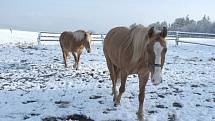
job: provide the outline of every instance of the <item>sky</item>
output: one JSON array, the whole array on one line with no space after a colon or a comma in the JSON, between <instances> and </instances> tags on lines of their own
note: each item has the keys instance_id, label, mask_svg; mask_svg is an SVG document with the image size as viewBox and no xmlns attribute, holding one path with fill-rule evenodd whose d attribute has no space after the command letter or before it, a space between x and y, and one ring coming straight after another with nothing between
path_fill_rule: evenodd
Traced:
<instances>
[{"instance_id":1,"label":"sky","mask_svg":"<svg viewBox=\"0 0 215 121\"><path fill-rule=\"evenodd\" d=\"M112 28L118 26L128 26L134 23L141 24L146 26L152 23L159 21L167 21L168 23L173 22L175 18L184 17L188 15L191 19L199 20L205 15L209 16L213 22L215 19L215 0L0 0L0 28L9 28L32 31L40 31L61 32L67 30L73 31L79 29L83 29L92 31L100 33L104 33L108 32Z\"/></svg>"}]
</instances>

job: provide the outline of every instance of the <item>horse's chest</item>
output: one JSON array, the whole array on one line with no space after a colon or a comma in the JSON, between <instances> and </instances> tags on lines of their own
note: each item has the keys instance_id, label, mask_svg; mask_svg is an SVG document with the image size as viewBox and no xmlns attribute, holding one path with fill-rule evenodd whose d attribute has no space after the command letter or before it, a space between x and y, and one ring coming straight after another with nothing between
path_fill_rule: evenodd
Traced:
<instances>
[{"instance_id":1,"label":"horse's chest","mask_svg":"<svg viewBox=\"0 0 215 121\"><path fill-rule=\"evenodd\" d=\"M84 47L83 45L77 45L79 46L75 45L77 46L74 45L72 48L72 51L79 52L77 51L82 51Z\"/></svg>"}]
</instances>

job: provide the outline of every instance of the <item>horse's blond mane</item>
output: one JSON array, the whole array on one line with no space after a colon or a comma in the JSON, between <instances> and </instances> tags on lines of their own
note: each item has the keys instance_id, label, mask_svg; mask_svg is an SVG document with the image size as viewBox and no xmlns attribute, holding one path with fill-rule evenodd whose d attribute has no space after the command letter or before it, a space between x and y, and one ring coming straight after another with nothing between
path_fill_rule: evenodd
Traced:
<instances>
[{"instance_id":1,"label":"horse's blond mane","mask_svg":"<svg viewBox=\"0 0 215 121\"><path fill-rule=\"evenodd\" d=\"M78 31L73 32L73 35L76 40L79 41L83 40L85 36L85 31L81 30L76 30Z\"/></svg>"},{"instance_id":2,"label":"horse's blond mane","mask_svg":"<svg viewBox=\"0 0 215 121\"><path fill-rule=\"evenodd\" d=\"M130 63L135 63L139 61L137 60L139 60L141 56L144 51L145 48L147 44L149 39L148 40L147 32L148 34L148 29L142 25L133 25L131 26L130 27L131 30L130 34L129 41L132 41L133 56L132 57Z\"/></svg>"}]
</instances>

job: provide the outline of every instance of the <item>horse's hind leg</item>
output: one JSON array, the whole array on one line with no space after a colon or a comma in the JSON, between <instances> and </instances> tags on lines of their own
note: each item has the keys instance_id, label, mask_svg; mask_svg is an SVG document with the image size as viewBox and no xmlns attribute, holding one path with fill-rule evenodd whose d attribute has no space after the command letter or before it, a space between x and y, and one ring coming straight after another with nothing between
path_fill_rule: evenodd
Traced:
<instances>
[{"instance_id":1,"label":"horse's hind leg","mask_svg":"<svg viewBox=\"0 0 215 121\"><path fill-rule=\"evenodd\" d=\"M62 50L64 62L66 69L67 67L67 61L66 63L67 60L68 52Z\"/></svg>"},{"instance_id":2,"label":"horse's hind leg","mask_svg":"<svg viewBox=\"0 0 215 121\"><path fill-rule=\"evenodd\" d=\"M119 89L119 93L115 101L115 104L113 105L118 106L116 105L120 104L121 97L122 95L125 91L125 86L128 75L126 72L120 72L121 78L121 84Z\"/></svg>"},{"instance_id":3,"label":"horse's hind leg","mask_svg":"<svg viewBox=\"0 0 215 121\"><path fill-rule=\"evenodd\" d=\"M110 77L112 81L112 89L113 101L115 101L117 94L116 86L117 76L115 73L115 69L116 67L111 63L110 59L106 56L105 55L106 58L107 66L110 73Z\"/></svg>"},{"instance_id":4,"label":"horse's hind leg","mask_svg":"<svg viewBox=\"0 0 215 121\"><path fill-rule=\"evenodd\" d=\"M110 68L112 68L112 72L110 72L112 83L112 87L113 101L115 101L116 100L117 94L118 93L116 87L117 80L118 78L117 79L118 73L118 71L116 66L112 64L109 66L113 66Z\"/></svg>"},{"instance_id":5,"label":"horse's hind leg","mask_svg":"<svg viewBox=\"0 0 215 121\"><path fill-rule=\"evenodd\" d=\"M74 58L75 62L73 66L73 68L75 68L76 70L77 64L77 58L75 52L72 52L72 54Z\"/></svg>"}]
</instances>

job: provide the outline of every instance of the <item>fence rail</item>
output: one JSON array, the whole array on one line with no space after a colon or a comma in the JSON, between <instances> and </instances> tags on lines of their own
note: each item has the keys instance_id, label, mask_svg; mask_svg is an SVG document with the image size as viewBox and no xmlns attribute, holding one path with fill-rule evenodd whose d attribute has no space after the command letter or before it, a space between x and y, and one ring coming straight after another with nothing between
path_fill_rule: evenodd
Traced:
<instances>
[{"instance_id":1,"label":"fence rail","mask_svg":"<svg viewBox=\"0 0 215 121\"><path fill-rule=\"evenodd\" d=\"M38 37L37 39L39 44L44 41L59 41L59 38L61 33L57 33L47 32L39 32ZM104 34L93 34L92 37L92 41L103 41L106 35Z\"/></svg>"},{"instance_id":2,"label":"fence rail","mask_svg":"<svg viewBox=\"0 0 215 121\"><path fill-rule=\"evenodd\" d=\"M172 31L168 31L167 40L174 40L176 44L176 46L180 43L185 43L196 44L210 46L214 46L215 48L215 45L204 44L196 42L183 41L179 39L182 38L200 38L215 39L215 34L207 33L202 33L188 32ZM39 44L44 41L59 41L59 38L61 33L44 32L40 32L38 35L38 42ZM92 37L92 41L99 41L103 42L104 38L105 38L106 34L93 34Z\"/></svg>"}]
</instances>

